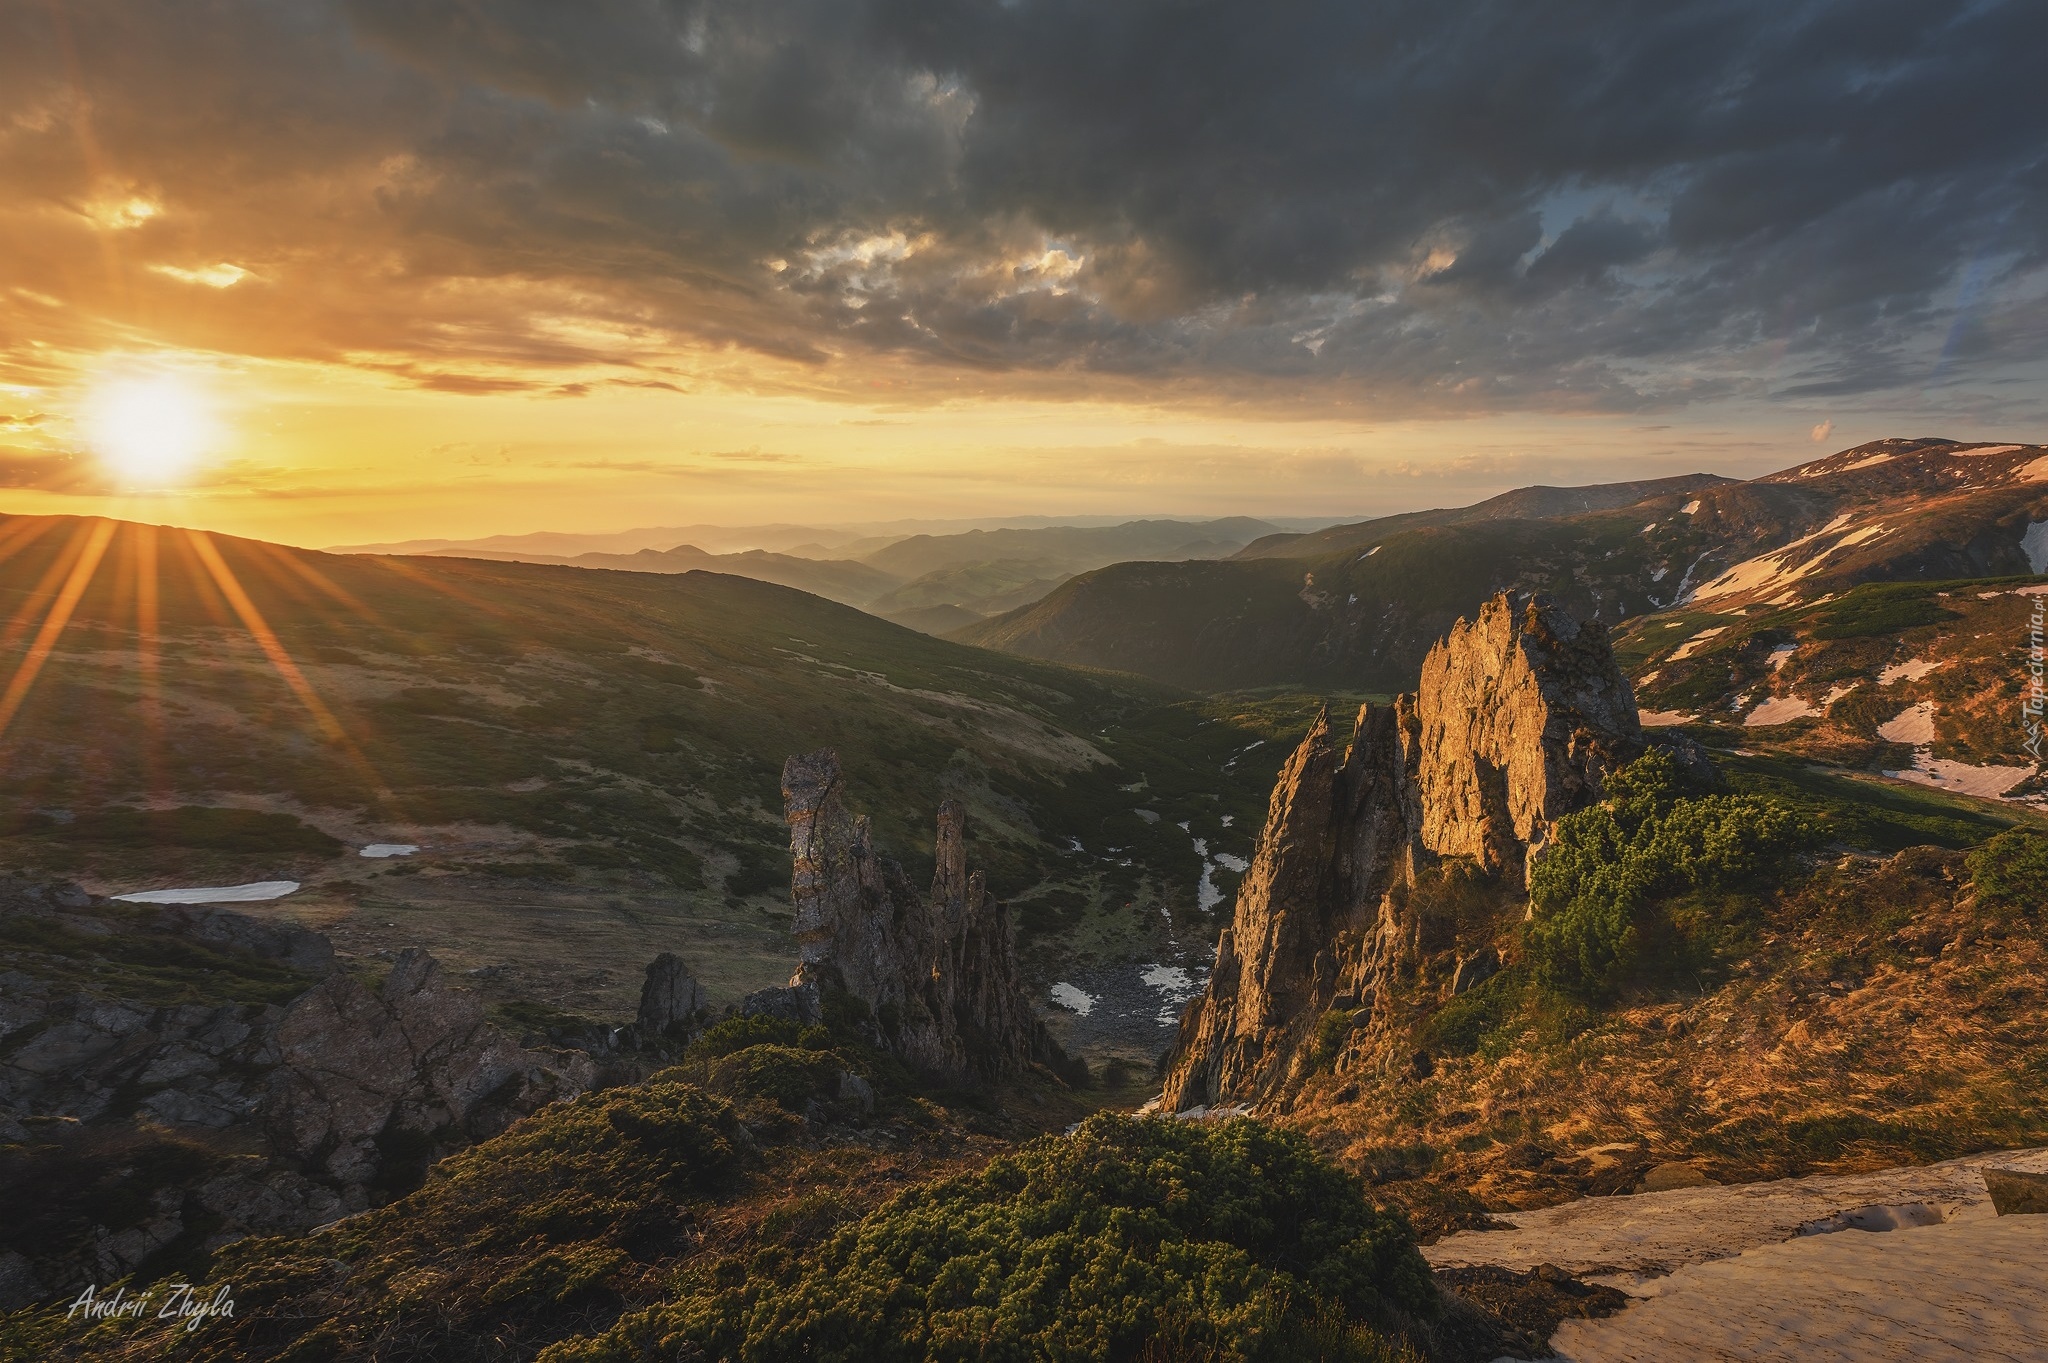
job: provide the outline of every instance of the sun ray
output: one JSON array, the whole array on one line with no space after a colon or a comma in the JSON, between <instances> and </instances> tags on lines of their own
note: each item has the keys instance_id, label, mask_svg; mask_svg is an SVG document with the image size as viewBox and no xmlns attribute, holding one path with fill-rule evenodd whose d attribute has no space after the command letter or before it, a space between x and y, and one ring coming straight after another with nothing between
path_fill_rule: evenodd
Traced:
<instances>
[{"instance_id":1,"label":"sun ray","mask_svg":"<svg viewBox=\"0 0 2048 1363\"><path fill-rule=\"evenodd\" d=\"M186 536L199 560L272 666L313 718L325 737L337 741L345 740L346 734L330 709L314 690L205 532L188 529Z\"/></svg>"},{"instance_id":2,"label":"sun ray","mask_svg":"<svg viewBox=\"0 0 2048 1363\"><path fill-rule=\"evenodd\" d=\"M206 532L188 529L184 534L192 550L278 675L310 714L323 736L340 749L387 810L396 807L395 795L317 692L274 632Z\"/></svg>"},{"instance_id":3,"label":"sun ray","mask_svg":"<svg viewBox=\"0 0 2048 1363\"><path fill-rule=\"evenodd\" d=\"M335 582L327 575L305 561L300 552L265 542L255 542L254 547L294 573L329 598L372 623L382 623L376 611L364 601Z\"/></svg>"},{"instance_id":4,"label":"sun ray","mask_svg":"<svg viewBox=\"0 0 2048 1363\"><path fill-rule=\"evenodd\" d=\"M46 517L14 517L4 526L0 526L0 564L5 562L31 546L55 524L54 520Z\"/></svg>"},{"instance_id":5,"label":"sun ray","mask_svg":"<svg viewBox=\"0 0 2048 1363\"><path fill-rule=\"evenodd\" d=\"M373 561L412 582L418 584L495 618L507 620L515 619L514 613L501 606L495 605L440 578L427 574L414 565L391 556L379 556Z\"/></svg>"},{"instance_id":6,"label":"sun ray","mask_svg":"<svg viewBox=\"0 0 2048 1363\"><path fill-rule=\"evenodd\" d=\"M97 521L78 520L68 543L59 548L35 585L26 595L20 608L0 633L0 652L10 648L34 627L39 609L49 601L79 560L79 556L92 539Z\"/></svg>"},{"instance_id":7,"label":"sun ray","mask_svg":"<svg viewBox=\"0 0 2048 1363\"><path fill-rule=\"evenodd\" d=\"M100 519L90 522L79 552L72 561L70 571L7 688L0 696L0 736L4 736L95 574L116 529L116 522Z\"/></svg>"}]
</instances>

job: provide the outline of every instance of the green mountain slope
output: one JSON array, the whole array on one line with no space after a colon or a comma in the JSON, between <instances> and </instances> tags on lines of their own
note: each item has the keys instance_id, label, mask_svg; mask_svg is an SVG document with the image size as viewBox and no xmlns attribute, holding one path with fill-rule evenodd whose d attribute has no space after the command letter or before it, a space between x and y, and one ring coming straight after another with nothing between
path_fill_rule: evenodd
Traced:
<instances>
[{"instance_id":1,"label":"green mountain slope","mask_svg":"<svg viewBox=\"0 0 2048 1363\"><path fill-rule=\"evenodd\" d=\"M622 573L475 560L327 555L132 524L21 516L0 521L0 607L10 659L39 638L51 648L5 682L23 701L1 735L0 865L78 878L104 892L286 878L307 887L274 907L312 917L354 951L422 942L464 968L497 968L555 1007L629 1012L640 966L659 949L679 950L724 997L777 980L791 968L779 772L784 755L830 745L842 751L855 805L873 813L878 846L927 875L933 809L947 795L969 804L973 859L1014 907L1030 959L1049 973L1070 959L1160 959L1173 940L1213 936L1195 895L1204 867L1191 842L1245 855L1279 754L1265 747L1237 759L1265 731L1157 685L961 648L799 592L732 576ZM376 842L420 844L418 857L368 861L352 850ZM195 815L108 820L113 808L198 811Z\"/></svg>"}]
</instances>

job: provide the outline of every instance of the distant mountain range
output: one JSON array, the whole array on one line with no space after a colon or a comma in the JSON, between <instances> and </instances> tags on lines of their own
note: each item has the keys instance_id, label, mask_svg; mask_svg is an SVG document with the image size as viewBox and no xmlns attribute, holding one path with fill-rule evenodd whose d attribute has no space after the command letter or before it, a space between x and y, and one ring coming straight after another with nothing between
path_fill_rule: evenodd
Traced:
<instances>
[{"instance_id":1,"label":"distant mountain range","mask_svg":"<svg viewBox=\"0 0 2048 1363\"><path fill-rule=\"evenodd\" d=\"M1413 684L1423 653L1456 619L1499 590L1543 590L1612 625L1683 604L1733 615L1822 598L1865 582L2033 573L2048 566L2048 447L1925 439L1880 440L1747 483L1705 475L1569 489L1528 488L1465 508L1408 514L1253 542L1231 560L1201 563L1121 563L1080 575L1036 602L951 635L964 642L1043 659L1128 671L1199 690L1291 684L1397 691Z\"/></svg>"},{"instance_id":2,"label":"distant mountain range","mask_svg":"<svg viewBox=\"0 0 2048 1363\"><path fill-rule=\"evenodd\" d=\"M953 532L849 538L847 533L785 525L728 528L700 526L632 531L609 537L543 533L464 542L417 540L402 545L358 546L342 551L560 564L577 567L654 573L717 572L788 586L865 610L930 633L954 629L1037 600L1076 574L1129 560L1190 560L1226 558L1253 543L1288 534L1277 522L1237 517L1205 521L1150 519L1099 525L998 526ZM693 542L660 544L661 539L686 533L705 543L779 544L782 552L754 546L720 554ZM612 547L571 552L576 545L595 539L613 540ZM824 547L837 534L837 550Z\"/></svg>"}]
</instances>

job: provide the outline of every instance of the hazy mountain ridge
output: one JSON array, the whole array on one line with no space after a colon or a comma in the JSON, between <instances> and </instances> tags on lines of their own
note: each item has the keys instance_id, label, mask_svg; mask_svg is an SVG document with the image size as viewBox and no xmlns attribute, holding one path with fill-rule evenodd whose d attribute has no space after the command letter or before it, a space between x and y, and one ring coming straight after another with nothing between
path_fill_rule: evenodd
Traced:
<instances>
[{"instance_id":1,"label":"hazy mountain ridge","mask_svg":"<svg viewBox=\"0 0 2048 1363\"><path fill-rule=\"evenodd\" d=\"M1731 613L1768 600L1814 599L1865 581L2025 573L2048 565L2048 544L2033 527L2048 519L2047 447L1896 439L1869 443L1756 481L1693 483L1619 508L1533 519L1479 515L1480 508L1522 505L1514 493L1457 513L1420 513L1317 532L1344 551L1303 559L1292 542L1258 548L1198 576L1129 563L1085 574L1037 603L952 635L963 641L1035 657L1130 670L1193 688L1335 681L1392 691L1407 686L1431 642L1496 590L1548 590L1579 613L1615 622L1689 603Z\"/></svg>"},{"instance_id":2,"label":"hazy mountain ridge","mask_svg":"<svg viewBox=\"0 0 2048 1363\"><path fill-rule=\"evenodd\" d=\"M1297 535L1269 536L1253 542L1234 557L1241 558L1315 558L1369 545L1400 529L1504 519L1552 519L1575 514L1633 506L1668 494L1693 492L1738 481L1718 475L1699 473L1657 479L1570 487L1537 485L1511 490L1467 507L1409 512Z\"/></svg>"},{"instance_id":3,"label":"hazy mountain ridge","mask_svg":"<svg viewBox=\"0 0 2048 1363\"><path fill-rule=\"evenodd\" d=\"M628 531L612 538L631 548L569 553L570 547L598 537L552 534L495 537L474 542L414 541L415 548L364 546L336 552L408 552L426 556L557 564L596 569L666 573L707 570L789 586L932 632L955 628L1036 600L1076 573L1131 559L1207 559L1228 557L1248 542L1276 531L1274 522L1237 517L1202 521L1151 519L1096 525L1050 524L859 538L796 527L687 527L707 543L746 543L766 538L787 547L787 553L755 547L720 554L691 543L658 541L672 531Z\"/></svg>"}]
</instances>

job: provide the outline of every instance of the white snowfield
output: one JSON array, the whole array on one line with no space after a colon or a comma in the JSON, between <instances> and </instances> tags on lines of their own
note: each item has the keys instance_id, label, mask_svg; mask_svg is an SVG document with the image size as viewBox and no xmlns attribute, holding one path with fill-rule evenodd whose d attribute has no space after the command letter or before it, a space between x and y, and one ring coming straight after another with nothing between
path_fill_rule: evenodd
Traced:
<instances>
[{"instance_id":1,"label":"white snowfield","mask_svg":"<svg viewBox=\"0 0 2048 1363\"><path fill-rule=\"evenodd\" d=\"M396 843L373 843L360 848L358 855L363 858L378 859L412 856L421 850L420 845Z\"/></svg>"},{"instance_id":2,"label":"white snowfield","mask_svg":"<svg viewBox=\"0 0 2048 1363\"><path fill-rule=\"evenodd\" d=\"M134 892L110 897L121 902L167 904L203 904L269 901L280 898L297 891L301 887L299 882L285 880L260 882L224 887L173 888Z\"/></svg>"},{"instance_id":3,"label":"white snowfield","mask_svg":"<svg viewBox=\"0 0 2048 1363\"><path fill-rule=\"evenodd\" d=\"M1983 1155L1924 1167L1585 1200L1539 1211L1504 1214L1516 1231L1462 1232L1423 1250L1436 1266L1498 1265L1523 1271L1547 1262L1640 1299L1617 1315L1594 1321L1566 1320L1551 1342L1560 1357L1575 1363L1658 1363L1678 1359L1733 1363L1923 1363L1971 1360L2036 1363L2048 1357L2048 1215L1997 1217L1980 1172L1986 1166L2048 1173L2048 1148Z\"/></svg>"}]
</instances>

